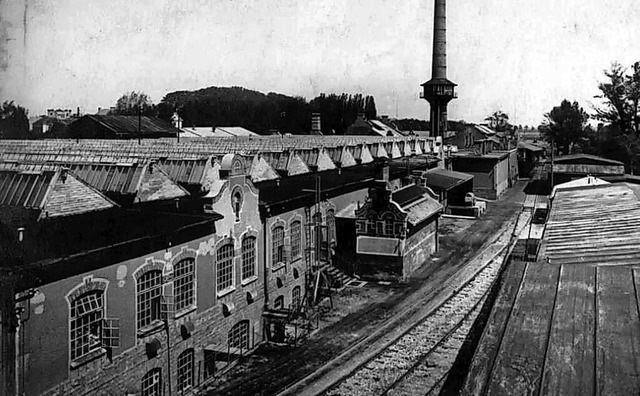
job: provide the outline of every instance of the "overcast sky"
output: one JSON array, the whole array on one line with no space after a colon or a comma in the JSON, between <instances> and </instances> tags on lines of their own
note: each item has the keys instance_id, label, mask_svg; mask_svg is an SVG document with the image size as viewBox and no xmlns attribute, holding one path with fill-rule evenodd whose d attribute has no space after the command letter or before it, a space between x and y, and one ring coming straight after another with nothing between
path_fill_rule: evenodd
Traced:
<instances>
[{"instance_id":1,"label":"overcast sky","mask_svg":"<svg viewBox=\"0 0 640 396\"><path fill-rule=\"evenodd\" d=\"M0 1L0 100L12 99L30 109L30 115L42 114L47 108L80 108L92 114L98 106L109 107L126 91L143 90L157 103L170 91L235 85L266 92L272 91L311 98L321 93L358 92L375 97L379 114L428 119L428 104L419 98L420 84L430 79L433 19L433 0L129 0L8 0ZM459 85L459 98L449 105L449 118L479 122L495 110L504 110L516 124L539 125L543 114L565 98L579 101L588 111L606 68L616 60L627 66L640 59L640 0L531 0L527 1L491 0L448 1L448 77Z\"/></svg>"}]
</instances>

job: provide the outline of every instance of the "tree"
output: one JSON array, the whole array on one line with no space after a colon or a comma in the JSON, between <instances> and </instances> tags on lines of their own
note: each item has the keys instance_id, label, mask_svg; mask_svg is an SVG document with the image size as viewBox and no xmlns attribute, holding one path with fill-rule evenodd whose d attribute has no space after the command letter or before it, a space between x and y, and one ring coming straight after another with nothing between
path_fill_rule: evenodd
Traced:
<instances>
[{"instance_id":1,"label":"tree","mask_svg":"<svg viewBox=\"0 0 640 396\"><path fill-rule=\"evenodd\" d=\"M496 130L496 131L503 132L510 128L509 120L509 116L505 113L499 110L498 110L484 120L489 121L490 127Z\"/></svg>"},{"instance_id":2,"label":"tree","mask_svg":"<svg viewBox=\"0 0 640 396\"><path fill-rule=\"evenodd\" d=\"M597 118L602 121L619 126L621 133L625 134L634 133L637 137L640 133L640 62L637 62L632 66L630 75L627 71L620 63L614 62L609 70L603 71L608 80L599 84L598 87L602 94L596 97L604 99L604 104L600 107L595 108Z\"/></svg>"},{"instance_id":3,"label":"tree","mask_svg":"<svg viewBox=\"0 0 640 396\"><path fill-rule=\"evenodd\" d=\"M137 115L139 114L147 116L157 116L157 108L152 102L148 95L143 92L132 91L125 94L116 101L115 109L111 114L118 115Z\"/></svg>"},{"instance_id":4,"label":"tree","mask_svg":"<svg viewBox=\"0 0 640 396\"><path fill-rule=\"evenodd\" d=\"M373 96L366 96L365 101L364 110L365 118L368 119L376 119L377 117L377 112L375 102Z\"/></svg>"},{"instance_id":5,"label":"tree","mask_svg":"<svg viewBox=\"0 0 640 396\"><path fill-rule=\"evenodd\" d=\"M568 155L573 145L582 145L587 137L585 129L589 116L579 105L576 101L572 103L565 99L561 102L560 106L554 107L550 112L545 114L545 121L540 127L543 134L546 140L555 142L559 152Z\"/></svg>"},{"instance_id":6,"label":"tree","mask_svg":"<svg viewBox=\"0 0 640 396\"><path fill-rule=\"evenodd\" d=\"M4 101L0 109L0 138L7 139L25 139L29 138L29 129L28 110L21 106L15 104L14 101Z\"/></svg>"}]
</instances>

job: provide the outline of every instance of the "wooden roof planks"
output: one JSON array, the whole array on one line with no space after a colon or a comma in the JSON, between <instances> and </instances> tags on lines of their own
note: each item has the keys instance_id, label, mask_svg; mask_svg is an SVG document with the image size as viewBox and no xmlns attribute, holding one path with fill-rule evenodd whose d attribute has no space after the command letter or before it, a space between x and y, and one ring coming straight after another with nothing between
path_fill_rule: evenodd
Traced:
<instances>
[{"instance_id":1,"label":"wooden roof planks","mask_svg":"<svg viewBox=\"0 0 640 396\"><path fill-rule=\"evenodd\" d=\"M640 270L629 267L558 265L513 262L508 269L488 321L475 352L461 394L466 395L598 395L602 394L621 395L640 395L640 321L637 291L640 287ZM519 276L521 266L526 268L524 278Z\"/></svg>"}]
</instances>

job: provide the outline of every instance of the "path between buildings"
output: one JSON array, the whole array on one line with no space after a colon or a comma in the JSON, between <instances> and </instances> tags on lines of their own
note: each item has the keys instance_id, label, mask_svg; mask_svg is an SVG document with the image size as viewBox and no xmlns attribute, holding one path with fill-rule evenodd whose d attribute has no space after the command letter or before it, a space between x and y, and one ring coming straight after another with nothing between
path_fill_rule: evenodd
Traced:
<instances>
[{"instance_id":1,"label":"path between buildings","mask_svg":"<svg viewBox=\"0 0 640 396\"><path fill-rule=\"evenodd\" d=\"M487 214L481 219L472 221L448 219L443 222L440 252L434 258L434 263L415 274L407 284L386 286L371 283L363 288L348 288L333 298L336 307L322 330L297 348L285 348L263 345L252 355L244 359L234 368L209 384L197 394L204 395L273 395L302 380L295 388L290 388L288 394L299 394L305 386L321 380L323 374L338 373L333 369L355 352L354 345L368 346L366 339L376 333L382 342L402 330L403 318L424 314L431 309L460 282L475 273L479 264L495 256L497 247L492 248L493 242L511 226L521 211L524 198L522 191L524 184L519 183L501 199L488 205ZM428 299L428 304L417 304ZM479 252L483 252L471 260ZM336 359L342 355L343 359Z\"/></svg>"}]
</instances>

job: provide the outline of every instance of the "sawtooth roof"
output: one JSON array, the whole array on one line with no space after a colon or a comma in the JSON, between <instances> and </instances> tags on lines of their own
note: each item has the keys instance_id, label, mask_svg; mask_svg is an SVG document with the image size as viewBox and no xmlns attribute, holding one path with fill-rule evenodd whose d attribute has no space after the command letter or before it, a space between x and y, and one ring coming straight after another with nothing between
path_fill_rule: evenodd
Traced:
<instances>
[{"instance_id":1,"label":"sawtooth roof","mask_svg":"<svg viewBox=\"0 0 640 396\"><path fill-rule=\"evenodd\" d=\"M112 208L116 206L112 201L90 186L72 174L58 167L46 166L39 169L0 169L0 206L11 206L23 209L33 209L42 211L42 217L50 217L67 216Z\"/></svg>"}]
</instances>

